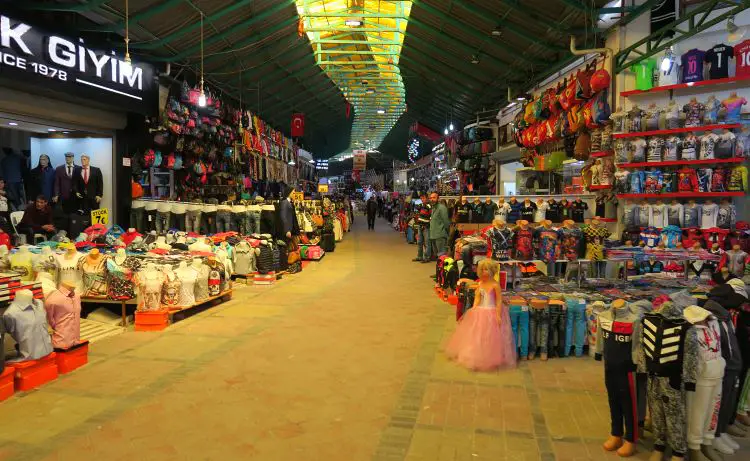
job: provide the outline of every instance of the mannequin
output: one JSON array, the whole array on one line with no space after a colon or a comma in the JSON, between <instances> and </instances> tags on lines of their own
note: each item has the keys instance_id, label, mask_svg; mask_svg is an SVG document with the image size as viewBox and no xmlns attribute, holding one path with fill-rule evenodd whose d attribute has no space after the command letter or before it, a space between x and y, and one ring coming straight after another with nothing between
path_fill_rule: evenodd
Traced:
<instances>
[{"instance_id":1,"label":"mannequin","mask_svg":"<svg viewBox=\"0 0 750 461\"><path fill-rule=\"evenodd\" d=\"M493 227L489 230L488 235L490 242L492 254L492 259L499 261L504 261L509 259L509 251L512 245L513 239L513 233L502 219L497 218L493 220Z\"/></svg>"},{"instance_id":2,"label":"mannequin","mask_svg":"<svg viewBox=\"0 0 750 461\"><path fill-rule=\"evenodd\" d=\"M160 202L151 200L145 201L144 212L144 219L143 228L138 230L142 232L151 232L156 230L157 216L157 210Z\"/></svg>"},{"instance_id":3,"label":"mannequin","mask_svg":"<svg viewBox=\"0 0 750 461\"><path fill-rule=\"evenodd\" d=\"M189 245L189 250L192 252L211 252L212 248L208 238L199 238L193 243Z\"/></svg>"},{"instance_id":4,"label":"mannequin","mask_svg":"<svg viewBox=\"0 0 750 461\"><path fill-rule=\"evenodd\" d=\"M136 199L131 202L130 220L129 222L130 226L139 231L144 231L144 223L145 209L146 201L140 199Z\"/></svg>"},{"instance_id":5,"label":"mannequin","mask_svg":"<svg viewBox=\"0 0 750 461\"><path fill-rule=\"evenodd\" d=\"M579 198L576 198L572 203L570 207L571 209L571 216L573 220L577 223L584 223L585 212L588 208L588 203L584 202Z\"/></svg>"},{"instance_id":6,"label":"mannequin","mask_svg":"<svg viewBox=\"0 0 750 461\"><path fill-rule=\"evenodd\" d=\"M704 121L704 125L712 125L718 123L718 113L721 105L714 95L710 95L704 105L705 106Z\"/></svg>"},{"instance_id":7,"label":"mannequin","mask_svg":"<svg viewBox=\"0 0 750 461\"><path fill-rule=\"evenodd\" d=\"M197 274L197 279L194 288L194 295L196 302L201 302L209 297L208 279L209 273L209 268L198 258L194 258L190 266Z\"/></svg>"},{"instance_id":8,"label":"mannequin","mask_svg":"<svg viewBox=\"0 0 750 461\"><path fill-rule=\"evenodd\" d=\"M547 264L547 276L553 277L556 276L556 262L558 255L559 232L553 228L551 220L543 220L540 226L535 230L534 234L535 240L538 245L538 257Z\"/></svg>"},{"instance_id":9,"label":"mannequin","mask_svg":"<svg viewBox=\"0 0 750 461\"><path fill-rule=\"evenodd\" d=\"M58 289L57 283L56 282L52 275L46 272L41 272L37 274L35 281L42 285L41 286L42 292L45 300L55 291Z\"/></svg>"},{"instance_id":10,"label":"mannequin","mask_svg":"<svg viewBox=\"0 0 750 461\"><path fill-rule=\"evenodd\" d=\"M47 320L49 325L52 329L52 344L55 349L67 349L80 343L80 325L81 299L74 284L70 282L62 282L58 290L54 291L45 301L45 307L47 314Z\"/></svg>"},{"instance_id":11,"label":"mannequin","mask_svg":"<svg viewBox=\"0 0 750 461\"><path fill-rule=\"evenodd\" d=\"M470 223L482 223L483 218L484 214L484 206L479 197L475 196L471 204Z\"/></svg>"},{"instance_id":12,"label":"mannequin","mask_svg":"<svg viewBox=\"0 0 750 461\"><path fill-rule=\"evenodd\" d=\"M165 281L162 287L161 300L161 304L163 308L172 309L180 305L179 303L181 296L181 289L182 283L175 273L170 265L163 265L162 270L165 277Z\"/></svg>"},{"instance_id":13,"label":"mannequin","mask_svg":"<svg viewBox=\"0 0 750 461\"><path fill-rule=\"evenodd\" d=\"M693 325L692 329L698 338L698 349L696 369L696 384L694 392L687 392L687 411L688 419L687 442L691 460L700 460L707 459L711 461L724 459L713 448L718 415L725 364L721 349L721 339L718 321L705 309L695 305L685 308L684 315L685 319Z\"/></svg>"},{"instance_id":14,"label":"mannequin","mask_svg":"<svg viewBox=\"0 0 750 461\"><path fill-rule=\"evenodd\" d=\"M504 198L498 198L498 209L496 213L497 217L501 220L505 222L509 222L508 218L511 211L511 206L506 202Z\"/></svg>"},{"instance_id":15,"label":"mannequin","mask_svg":"<svg viewBox=\"0 0 750 461\"><path fill-rule=\"evenodd\" d=\"M106 270L105 257L100 253L98 249L93 249L85 257L81 259L79 264L82 275L83 287L82 296L87 297L103 297L107 295Z\"/></svg>"},{"instance_id":16,"label":"mannequin","mask_svg":"<svg viewBox=\"0 0 750 461\"><path fill-rule=\"evenodd\" d=\"M628 131L626 121L627 114L621 107L617 107L616 111L611 114L610 118L613 122L613 133L623 133Z\"/></svg>"},{"instance_id":17,"label":"mannequin","mask_svg":"<svg viewBox=\"0 0 750 461\"><path fill-rule=\"evenodd\" d=\"M498 213L499 208L497 204L492 201L490 197L486 197L484 204L483 211L484 212L482 222L485 223L492 223Z\"/></svg>"},{"instance_id":18,"label":"mannequin","mask_svg":"<svg viewBox=\"0 0 750 461\"><path fill-rule=\"evenodd\" d=\"M611 419L611 428L610 437L603 443L603 448L608 451L617 451L618 456L627 457L635 454L638 435L637 427L637 396L634 388L636 367L633 356L633 339L634 325L638 320L638 312L622 299L615 299L609 308L597 313L596 351L595 360L604 360L605 372L605 383L607 390Z\"/></svg>"},{"instance_id":19,"label":"mannequin","mask_svg":"<svg viewBox=\"0 0 750 461\"><path fill-rule=\"evenodd\" d=\"M79 262L82 258L82 254L78 252L75 246L68 243L65 253L61 255L57 255L57 259L60 269L59 278L61 283L65 281L70 282L75 286L77 291L82 290L82 277L79 268Z\"/></svg>"},{"instance_id":20,"label":"mannequin","mask_svg":"<svg viewBox=\"0 0 750 461\"><path fill-rule=\"evenodd\" d=\"M454 213L456 222L460 224L465 223L469 223L471 214L471 206L468 202L467 197L462 195L460 198L459 203L457 203L454 209Z\"/></svg>"},{"instance_id":21,"label":"mannequin","mask_svg":"<svg viewBox=\"0 0 750 461\"><path fill-rule=\"evenodd\" d=\"M686 116L685 127L697 127L701 125L703 117L703 113L705 109L704 105L698 102L696 97L691 97L690 102L684 106L682 111L684 112Z\"/></svg>"},{"instance_id":22,"label":"mannequin","mask_svg":"<svg viewBox=\"0 0 750 461\"><path fill-rule=\"evenodd\" d=\"M192 266L188 266L187 261L182 261L175 271L175 275L180 282L178 305L182 307L188 307L196 303L195 292L195 288L198 272Z\"/></svg>"},{"instance_id":23,"label":"mannequin","mask_svg":"<svg viewBox=\"0 0 750 461\"><path fill-rule=\"evenodd\" d=\"M515 224L519 220L521 216L521 210L522 204L517 201L516 197L511 197L508 203L509 207L509 211L507 217L507 223L511 224Z\"/></svg>"},{"instance_id":24,"label":"mannequin","mask_svg":"<svg viewBox=\"0 0 750 461\"><path fill-rule=\"evenodd\" d=\"M255 201L247 207L247 224L248 234L260 233L260 227L261 205L264 200L263 197L256 197Z\"/></svg>"},{"instance_id":25,"label":"mannequin","mask_svg":"<svg viewBox=\"0 0 750 461\"><path fill-rule=\"evenodd\" d=\"M644 112L636 105L638 104L633 104L632 109L627 113L628 119L629 132L639 132L643 131L642 123L642 119Z\"/></svg>"},{"instance_id":26,"label":"mannequin","mask_svg":"<svg viewBox=\"0 0 750 461\"><path fill-rule=\"evenodd\" d=\"M148 263L145 269L136 273L135 280L138 291L138 300L137 311L153 311L161 309L161 295L164 282L166 278L163 272L159 270L154 263Z\"/></svg>"},{"instance_id":27,"label":"mannequin","mask_svg":"<svg viewBox=\"0 0 750 461\"><path fill-rule=\"evenodd\" d=\"M28 246L24 245L24 246L19 247L17 251L9 257L10 264L12 270L20 275L22 281L34 281L33 262L33 255L29 250Z\"/></svg>"},{"instance_id":28,"label":"mannequin","mask_svg":"<svg viewBox=\"0 0 750 461\"><path fill-rule=\"evenodd\" d=\"M162 234L166 233L169 229L171 218L172 202L166 201L158 201L157 204L156 218L155 216L156 222L155 229L158 234Z\"/></svg>"},{"instance_id":29,"label":"mannequin","mask_svg":"<svg viewBox=\"0 0 750 461\"><path fill-rule=\"evenodd\" d=\"M672 129L679 128L680 117L679 112L679 107L674 99L671 99L666 108L665 113L666 129Z\"/></svg>"},{"instance_id":30,"label":"mannequin","mask_svg":"<svg viewBox=\"0 0 750 461\"><path fill-rule=\"evenodd\" d=\"M559 223L562 221L561 216L561 209L559 204L554 199L550 198L546 203L546 208L545 219L549 220L554 223Z\"/></svg>"},{"instance_id":31,"label":"mannequin","mask_svg":"<svg viewBox=\"0 0 750 461\"><path fill-rule=\"evenodd\" d=\"M55 281L59 276L59 264L55 255L50 246L43 246L41 252L35 259L33 268L36 274L43 273L49 273Z\"/></svg>"},{"instance_id":32,"label":"mannequin","mask_svg":"<svg viewBox=\"0 0 750 461\"><path fill-rule=\"evenodd\" d=\"M717 227L724 229L729 229L733 228L736 223L736 219L737 215L736 208L728 199L722 199L719 207L717 217Z\"/></svg>"},{"instance_id":33,"label":"mannequin","mask_svg":"<svg viewBox=\"0 0 750 461\"><path fill-rule=\"evenodd\" d=\"M176 229L180 231L185 231L186 221L186 215L188 207L188 204L184 202L176 202L172 204L171 213L171 227Z\"/></svg>"},{"instance_id":34,"label":"mannequin","mask_svg":"<svg viewBox=\"0 0 750 461\"><path fill-rule=\"evenodd\" d=\"M596 159L590 169L591 173L591 185L596 186L601 185L602 171L602 164L601 159Z\"/></svg>"},{"instance_id":35,"label":"mannequin","mask_svg":"<svg viewBox=\"0 0 750 461\"><path fill-rule=\"evenodd\" d=\"M517 222L517 226L514 232L513 237L514 258L517 260L525 261L533 259L534 252L533 245L533 233L529 226L529 221L521 219Z\"/></svg>"},{"instance_id":36,"label":"mannequin","mask_svg":"<svg viewBox=\"0 0 750 461\"><path fill-rule=\"evenodd\" d=\"M242 240L234 247L234 269L236 274L245 275L251 274L257 271L256 260L257 257L260 252L257 248L253 248L247 241Z\"/></svg>"},{"instance_id":37,"label":"mannequin","mask_svg":"<svg viewBox=\"0 0 750 461\"><path fill-rule=\"evenodd\" d=\"M549 208L549 204L542 198L538 198L535 205L536 206L536 210L534 214L533 222L540 223L546 220L546 215Z\"/></svg>"},{"instance_id":38,"label":"mannequin","mask_svg":"<svg viewBox=\"0 0 750 461\"><path fill-rule=\"evenodd\" d=\"M217 224L216 217L218 209L217 203L218 203L216 199L207 199L202 207L202 234L213 234L217 232Z\"/></svg>"},{"instance_id":39,"label":"mannequin","mask_svg":"<svg viewBox=\"0 0 750 461\"><path fill-rule=\"evenodd\" d=\"M103 196L103 177L100 169L90 165L90 157L86 154L81 154L81 168L78 173L78 175L74 175L73 180L73 190L80 203L80 208L87 211L98 209Z\"/></svg>"},{"instance_id":40,"label":"mannequin","mask_svg":"<svg viewBox=\"0 0 750 461\"><path fill-rule=\"evenodd\" d=\"M670 225L679 227L683 227L684 221L684 207L677 199L673 199L670 204L667 208L667 225Z\"/></svg>"},{"instance_id":41,"label":"mannequin","mask_svg":"<svg viewBox=\"0 0 750 461\"><path fill-rule=\"evenodd\" d=\"M60 201L62 205L63 209L66 213L71 213L77 209L78 201L73 191L73 182L74 178L78 177L80 173L80 167L74 164L74 154L70 152L65 154L65 164L56 168L54 181L53 196L52 200L56 203Z\"/></svg>"},{"instance_id":42,"label":"mannequin","mask_svg":"<svg viewBox=\"0 0 750 461\"><path fill-rule=\"evenodd\" d=\"M745 274L746 262L748 259L748 253L742 250L740 244L734 244L731 249L725 253L720 264L720 267L727 267L730 273L740 278L742 278ZM713 244L718 247L718 242Z\"/></svg>"},{"instance_id":43,"label":"mannequin","mask_svg":"<svg viewBox=\"0 0 750 461\"><path fill-rule=\"evenodd\" d=\"M656 103L650 103L646 111L646 131L653 131L659 129L659 121L661 114L662 110L657 107Z\"/></svg>"},{"instance_id":44,"label":"mannequin","mask_svg":"<svg viewBox=\"0 0 750 461\"><path fill-rule=\"evenodd\" d=\"M604 259L604 240L610 236L611 232L605 227L601 225L601 221L597 218L593 218L589 226L586 227L583 232L586 240L586 258L594 262L594 277L598 278L602 278L606 277L606 267L607 263Z\"/></svg>"},{"instance_id":45,"label":"mannequin","mask_svg":"<svg viewBox=\"0 0 750 461\"><path fill-rule=\"evenodd\" d=\"M46 315L42 302L34 299L32 291L25 289L16 291L14 299L3 314L3 320L5 331L17 342L19 355L10 362L19 361L36 360L46 356L53 352L52 342L48 333Z\"/></svg>"},{"instance_id":46,"label":"mannequin","mask_svg":"<svg viewBox=\"0 0 750 461\"><path fill-rule=\"evenodd\" d=\"M734 123L739 121L741 117L742 107L747 104L747 100L743 97L739 97L736 91L732 91L729 97L721 102L722 107L726 110L726 123Z\"/></svg>"},{"instance_id":47,"label":"mannequin","mask_svg":"<svg viewBox=\"0 0 750 461\"><path fill-rule=\"evenodd\" d=\"M701 207L697 204L695 200L691 199L688 203L684 208L683 221L681 227L690 228L696 228L700 227L701 218L702 212Z\"/></svg>"},{"instance_id":48,"label":"mannequin","mask_svg":"<svg viewBox=\"0 0 750 461\"><path fill-rule=\"evenodd\" d=\"M525 198L520 209L521 213L521 219L529 222L533 222L536 214L537 208L536 206L529 198Z\"/></svg>"},{"instance_id":49,"label":"mannequin","mask_svg":"<svg viewBox=\"0 0 750 461\"><path fill-rule=\"evenodd\" d=\"M50 157L46 154L41 154L38 161L38 165L30 171L28 177L23 181L26 189L26 196L28 200L33 200L39 195L43 195L48 202L52 199L55 179L55 169L51 166Z\"/></svg>"},{"instance_id":50,"label":"mannequin","mask_svg":"<svg viewBox=\"0 0 750 461\"><path fill-rule=\"evenodd\" d=\"M666 204L659 198L654 205L649 208L649 216L648 225L654 227L661 229L668 225L668 212Z\"/></svg>"},{"instance_id":51,"label":"mannequin","mask_svg":"<svg viewBox=\"0 0 750 461\"><path fill-rule=\"evenodd\" d=\"M142 264L139 258L132 257L127 255L124 249L119 248L114 257L106 259L108 298L114 300L127 300L132 299L136 296L134 283L135 273L140 270Z\"/></svg>"},{"instance_id":52,"label":"mannequin","mask_svg":"<svg viewBox=\"0 0 750 461\"><path fill-rule=\"evenodd\" d=\"M0 245L0 272L5 272L10 270L9 251L7 245Z\"/></svg>"},{"instance_id":53,"label":"mannequin","mask_svg":"<svg viewBox=\"0 0 750 461\"><path fill-rule=\"evenodd\" d=\"M246 221L246 217L247 209L245 205L239 202L235 202L231 207L231 229L237 232L241 235L247 235Z\"/></svg>"},{"instance_id":54,"label":"mannequin","mask_svg":"<svg viewBox=\"0 0 750 461\"><path fill-rule=\"evenodd\" d=\"M707 199L701 207L700 222L700 229L706 229L714 227L717 227L717 222L719 206L710 199Z\"/></svg>"},{"instance_id":55,"label":"mannequin","mask_svg":"<svg viewBox=\"0 0 750 461\"><path fill-rule=\"evenodd\" d=\"M560 259L564 262L559 262L556 273L561 274L565 273L568 265L563 261L575 261L579 259L581 244L584 237L583 232L576 226L574 221L568 219L564 221L563 226L560 230Z\"/></svg>"}]
</instances>

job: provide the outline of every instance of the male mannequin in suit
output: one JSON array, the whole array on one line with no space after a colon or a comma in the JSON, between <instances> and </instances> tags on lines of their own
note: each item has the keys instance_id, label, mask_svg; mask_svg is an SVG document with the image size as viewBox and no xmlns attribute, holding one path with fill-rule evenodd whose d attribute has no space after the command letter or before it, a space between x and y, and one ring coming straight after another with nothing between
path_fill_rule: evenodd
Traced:
<instances>
[{"instance_id":1,"label":"male mannequin in suit","mask_svg":"<svg viewBox=\"0 0 750 461\"><path fill-rule=\"evenodd\" d=\"M85 211L98 209L103 195L103 177L100 169L96 167L90 166L90 157L84 153L81 157L81 166L77 175L74 176L73 183L73 189L80 202L80 208Z\"/></svg>"},{"instance_id":2,"label":"male mannequin in suit","mask_svg":"<svg viewBox=\"0 0 750 461\"><path fill-rule=\"evenodd\" d=\"M78 201L73 191L73 180L80 170L80 167L74 164L74 154L70 152L65 154L65 164L57 167L55 171L55 175L52 202L61 202L63 210L67 213L73 213L78 207Z\"/></svg>"}]
</instances>

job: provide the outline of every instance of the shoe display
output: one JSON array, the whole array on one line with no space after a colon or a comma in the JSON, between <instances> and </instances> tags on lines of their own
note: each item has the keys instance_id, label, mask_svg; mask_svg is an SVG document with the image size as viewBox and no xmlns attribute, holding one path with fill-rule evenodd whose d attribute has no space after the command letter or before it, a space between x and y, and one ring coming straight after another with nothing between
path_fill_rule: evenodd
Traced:
<instances>
[{"instance_id":1,"label":"shoe display","mask_svg":"<svg viewBox=\"0 0 750 461\"><path fill-rule=\"evenodd\" d=\"M706 458L711 461L723 461L724 458L722 454L716 450L713 446L709 445L701 445L701 452L704 456Z\"/></svg>"},{"instance_id":2,"label":"shoe display","mask_svg":"<svg viewBox=\"0 0 750 461\"><path fill-rule=\"evenodd\" d=\"M724 433L720 435L720 437L721 441L725 443L727 445L734 450L739 450L740 446L731 436L726 433Z\"/></svg>"},{"instance_id":3,"label":"shoe display","mask_svg":"<svg viewBox=\"0 0 750 461\"><path fill-rule=\"evenodd\" d=\"M716 450L723 454L730 455L734 454L734 449L732 448L728 445L720 438L715 438L712 445L715 450Z\"/></svg>"},{"instance_id":4,"label":"shoe display","mask_svg":"<svg viewBox=\"0 0 750 461\"><path fill-rule=\"evenodd\" d=\"M608 451L612 451L616 450L622 446L623 446L623 441L622 437L610 436L603 444L604 450Z\"/></svg>"}]
</instances>

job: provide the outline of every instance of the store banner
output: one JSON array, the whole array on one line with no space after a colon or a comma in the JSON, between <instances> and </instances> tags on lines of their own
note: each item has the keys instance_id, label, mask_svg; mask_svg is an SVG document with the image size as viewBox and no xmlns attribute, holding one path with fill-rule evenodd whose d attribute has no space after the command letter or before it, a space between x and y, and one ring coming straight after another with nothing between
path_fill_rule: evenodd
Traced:
<instances>
[{"instance_id":1,"label":"store banner","mask_svg":"<svg viewBox=\"0 0 750 461\"><path fill-rule=\"evenodd\" d=\"M305 115L302 113L296 113L292 115L291 130L291 137L303 137L304 135L305 119Z\"/></svg>"},{"instance_id":2,"label":"store banner","mask_svg":"<svg viewBox=\"0 0 750 461\"><path fill-rule=\"evenodd\" d=\"M10 85L28 91L52 92L85 99L102 104L114 106L118 109L148 114L157 113L159 92L156 69L148 64L137 62L127 63L113 52L92 49L80 38L72 39L54 34L0 13L0 73Z\"/></svg>"},{"instance_id":3,"label":"store banner","mask_svg":"<svg viewBox=\"0 0 750 461\"><path fill-rule=\"evenodd\" d=\"M353 150L353 169L363 171L366 169L367 157L367 150Z\"/></svg>"}]
</instances>

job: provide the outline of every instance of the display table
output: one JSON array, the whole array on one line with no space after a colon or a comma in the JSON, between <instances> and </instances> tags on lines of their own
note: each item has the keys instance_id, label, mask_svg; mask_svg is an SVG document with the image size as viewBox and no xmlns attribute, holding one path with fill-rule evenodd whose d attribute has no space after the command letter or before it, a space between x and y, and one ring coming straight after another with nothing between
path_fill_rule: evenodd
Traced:
<instances>
[{"instance_id":1,"label":"display table","mask_svg":"<svg viewBox=\"0 0 750 461\"><path fill-rule=\"evenodd\" d=\"M92 297L82 297L81 300L82 303L112 304L119 304L121 307L121 314L122 320L121 324L123 327L127 327L127 305L136 305L137 303L135 298L124 300L112 300L108 298Z\"/></svg>"}]
</instances>

